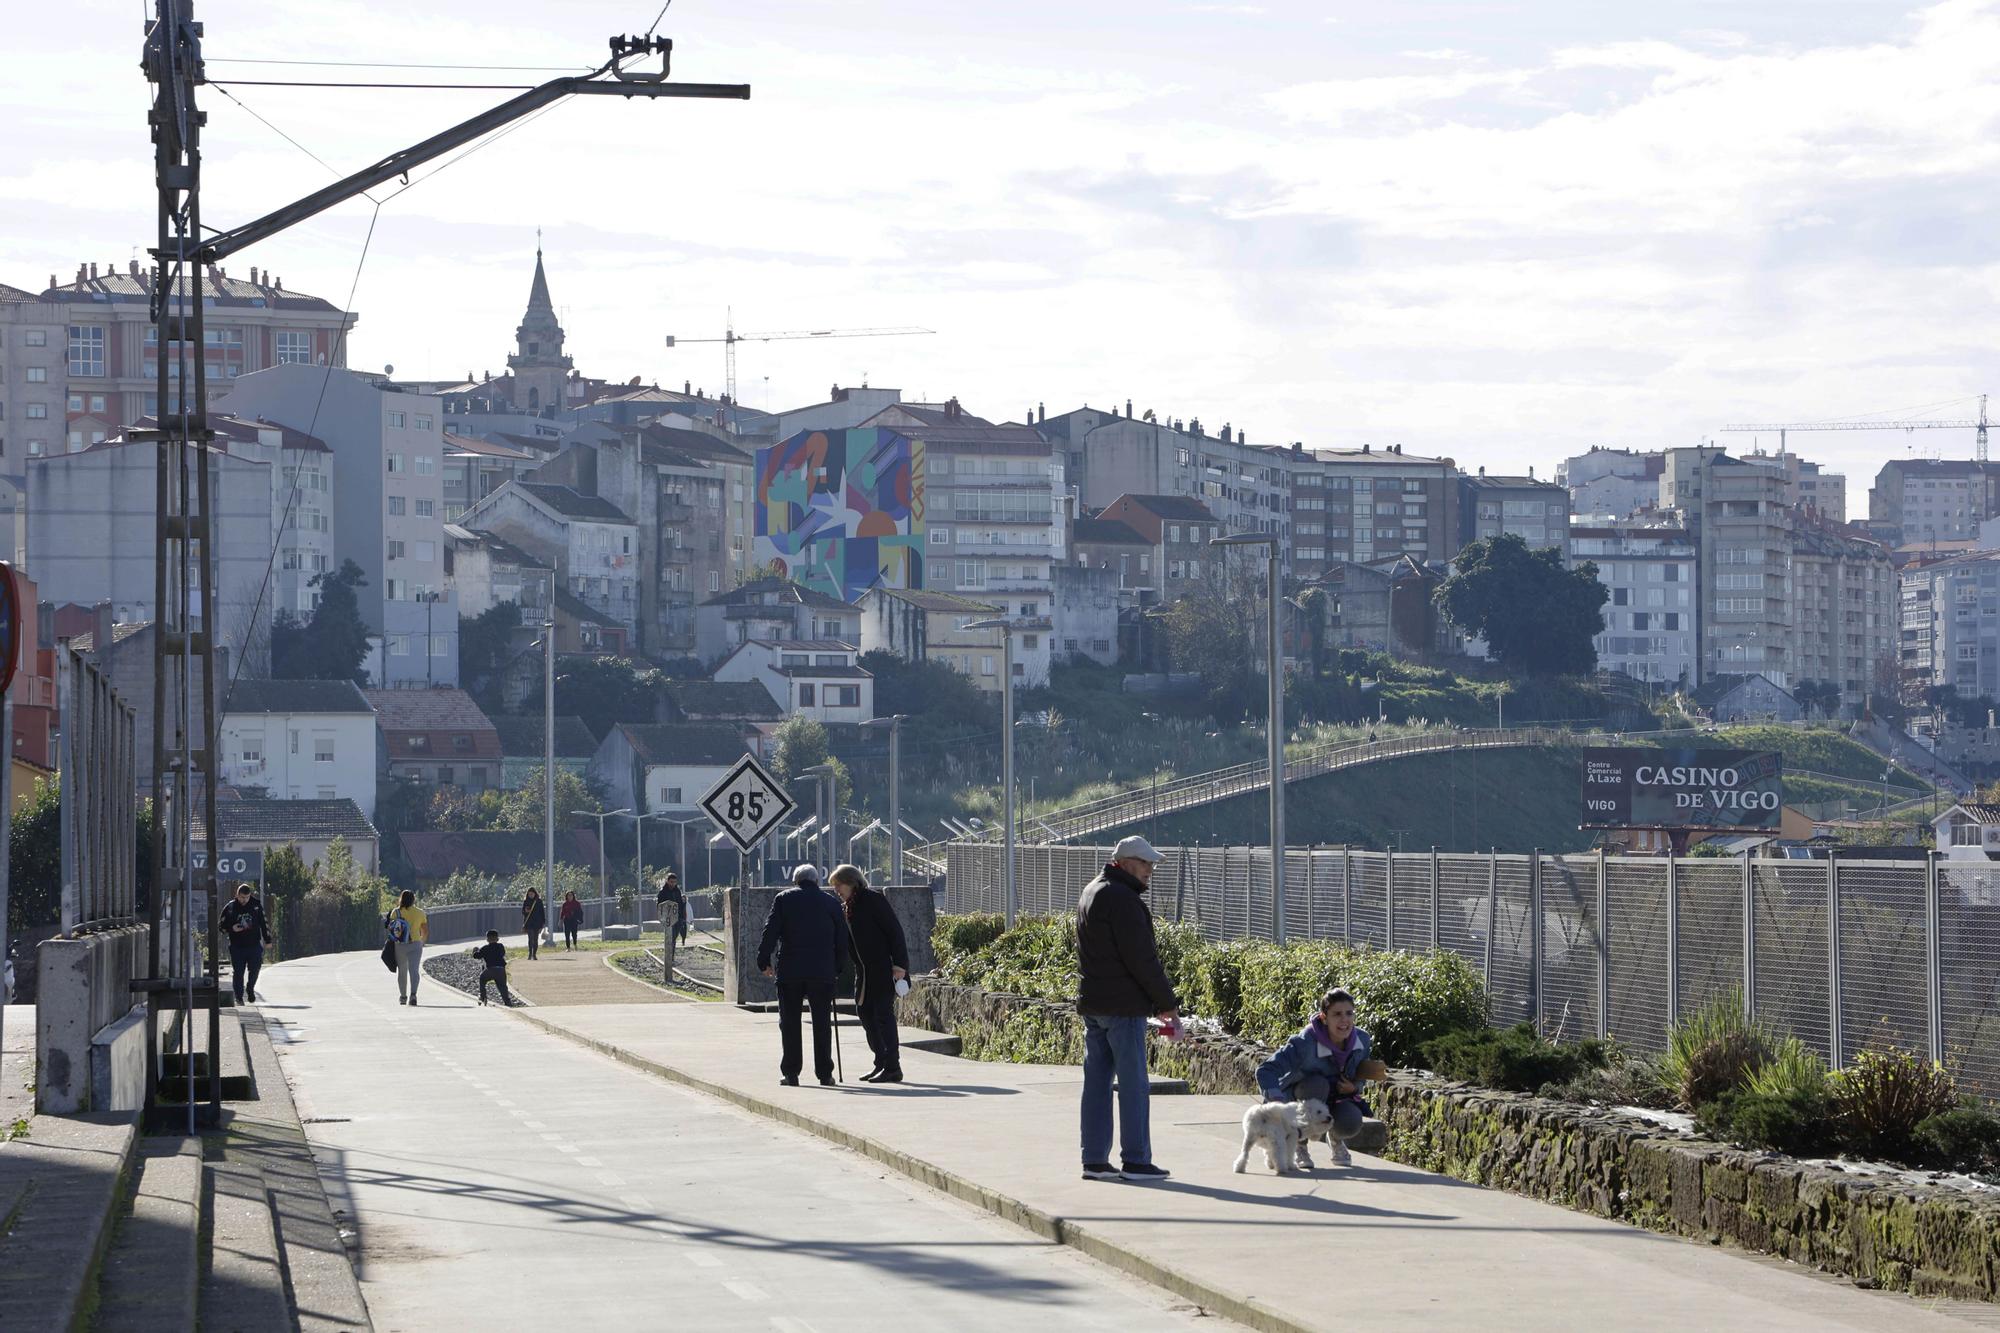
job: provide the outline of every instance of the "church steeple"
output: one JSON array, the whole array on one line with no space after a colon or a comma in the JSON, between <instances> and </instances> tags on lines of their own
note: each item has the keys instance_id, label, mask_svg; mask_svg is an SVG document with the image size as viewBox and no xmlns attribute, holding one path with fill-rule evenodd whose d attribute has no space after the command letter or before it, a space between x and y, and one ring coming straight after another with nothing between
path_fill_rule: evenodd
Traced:
<instances>
[{"instance_id":1,"label":"church steeple","mask_svg":"<svg viewBox=\"0 0 2000 1333\"><path fill-rule=\"evenodd\" d=\"M564 336L550 297L538 231L536 262L527 309L517 330L517 349L506 362L513 375L513 402L516 410L541 415L563 407L562 388L574 361L563 352Z\"/></svg>"}]
</instances>

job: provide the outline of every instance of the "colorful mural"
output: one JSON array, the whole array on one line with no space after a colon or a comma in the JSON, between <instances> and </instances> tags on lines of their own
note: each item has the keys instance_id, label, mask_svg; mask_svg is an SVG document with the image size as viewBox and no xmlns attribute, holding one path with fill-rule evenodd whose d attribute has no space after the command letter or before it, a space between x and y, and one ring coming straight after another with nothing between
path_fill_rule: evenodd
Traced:
<instances>
[{"instance_id":1,"label":"colorful mural","mask_svg":"<svg viewBox=\"0 0 2000 1333\"><path fill-rule=\"evenodd\" d=\"M761 570L851 602L871 587L923 588L925 490L923 445L884 427L805 431L782 443L757 451L754 559Z\"/></svg>"}]
</instances>

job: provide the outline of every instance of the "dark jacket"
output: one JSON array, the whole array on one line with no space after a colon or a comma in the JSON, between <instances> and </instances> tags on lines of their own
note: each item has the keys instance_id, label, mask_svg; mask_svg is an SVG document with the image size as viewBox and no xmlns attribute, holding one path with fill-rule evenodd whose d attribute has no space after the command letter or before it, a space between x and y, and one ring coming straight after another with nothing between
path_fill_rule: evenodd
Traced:
<instances>
[{"instance_id":1,"label":"dark jacket","mask_svg":"<svg viewBox=\"0 0 2000 1333\"><path fill-rule=\"evenodd\" d=\"M775 965L776 979L782 982L834 982L839 972L839 952L845 945L847 933L838 899L816 886L787 888L775 897L763 929L756 962L760 970Z\"/></svg>"},{"instance_id":2,"label":"dark jacket","mask_svg":"<svg viewBox=\"0 0 2000 1333\"><path fill-rule=\"evenodd\" d=\"M546 901L538 894L532 899L524 898L521 907L525 928L530 931L540 930L547 922Z\"/></svg>"},{"instance_id":3,"label":"dark jacket","mask_svg":"<svg viewBox=\"0 0 2000 1333\"><path fill-rule=\"evenodd\" d=\"M1325 1078L1334 1091L1332 1101L1358 1100L1360 1065L1372 1056L1372 1040L1366 1031L1355 1027L1344 1045L1334 1042L1322 1019L1316 1016L1304 1029L1276 1051L1255 1071L1259 1090L1266 1100L1291 1100L1291 1089L1302 1079L1314 1075ZM1340 1095L1337 1084L1343 1078L1355 1085L1357 1093Z\"/></svg>"},{"instance_id":4,"label":"dark jacket","mask_svg":"<svg viewBox=\"0 0 2000 1333\"><path fill-rule=\"evenodd\" d=\"M253 894L248 903L240 903L232 896L221 912L220 929L232 952L258 952L273 941L261 899Z\"/></svg>"},{"instance_id":5,"label":"dark jacket","mask_svg":"<svg viewBox=\"0 0 2000 1333\"><path fill-rule=\"evenodd\" d=\"M685 912L684 892L678 884L661 888L657 895L656 900L661 912L661 921L670 926L680 920ZM669 903L673 904L674 914L670 919L667 915L666 909Z\"/></svg>"},{"instance_id":6,"label":"dark jacket","mask_svg":"<svg viewBox=\"0 0 2000 1333\"><path fill-rule=\"evenodd\" d=\"M559 908L559 919L565 922L575 919L580 921L583 914L583 907L580 901L573 899L565 899Z\"/></svg>"},{"instance_id":7,"label":"dark jacket","mask_svg":"<svg viewBox=\"0 0 2000 1333\"><path fill-rule=\"evenodd\" d=\"M503 943L493 942L471 949L472 956L481 960L487 968L504 971L506 964L506 949Z\"/></svg>"},{"instance_id":8,"label":"dark jacket","mask_svg":"<svg viewBox=\"0 0 2000 1333\"><path fill-rule=\"evenodd\" d=\"M1143 1016L1178 1009L1179 1003L1158 956L1151 914L1144 897L1146 885L1111 863L1082 891L1076 924L1079 967L1078 1010L1085 1014L1122 1017Z\"/></svg>"},{"instance_id":9,"label":"dark jacket","mask_svg":"<svg viewBox=\"0 0 2000 1333\"><path fill-rule=\"evenodd\" d=\"M857 998L890 988L893 983L893 968L910 969L906 937L893 906L885 894L870 888L858 888L845 907L850 953L855 963L858 979Z\"/></svg>"}]
</instances>

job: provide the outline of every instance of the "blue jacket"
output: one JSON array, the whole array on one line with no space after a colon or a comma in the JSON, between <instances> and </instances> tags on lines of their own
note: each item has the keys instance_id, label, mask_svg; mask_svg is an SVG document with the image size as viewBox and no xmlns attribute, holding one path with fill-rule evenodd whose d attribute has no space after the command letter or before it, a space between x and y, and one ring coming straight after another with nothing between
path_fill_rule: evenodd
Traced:
<instances>
[{"instance_id":1,"label":"blue jacket","mask_svg":"<svg viewBox=\"0 0 2000 1333\"><path fill-rule=\"evenodd\" d=\"M1372 1041L1368 1033L1358 1027L1354 1029L1344 1051L1338 1049L1320 1017L1315 1019L1270 1056L1256 1071L1256 1082L1266 1100L1290 1100L1289 1089L1304 1078L1316 1075L1327 1079L1335 1092L1334 1101L1358 1099L1360 1065L1371 1057ZM1338 1094L1338 1083L1343 1077L1356 1086L1357 1094Z\"/></svg>"},{"instance_id":2,"label":"blue jacket","mask_svg":"<svg viewBox=\"0 0 2000 1333\"><path fill-rule=\"evenodd\" d=\"M757 956L758 969L772 966L774 957L776 979L781 982L833 982L838 975L840 954L849 942L846 921L838 898L816 886L791 887L776 895L764 926Z\"/></svg>"}]
</instances>

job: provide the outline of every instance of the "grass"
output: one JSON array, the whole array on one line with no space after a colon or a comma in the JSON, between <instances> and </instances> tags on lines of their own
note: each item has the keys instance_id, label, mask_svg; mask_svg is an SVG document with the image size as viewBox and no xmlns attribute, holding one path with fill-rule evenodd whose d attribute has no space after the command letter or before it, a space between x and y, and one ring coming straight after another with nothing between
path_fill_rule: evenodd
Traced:
<instances>
[{"instance_id":1,"label":"grass","mask_svg":"<svg viewBox=\"0 0 2000 1333\"><path fill-rule=\"evenodd\" d=\"M26 1117L16 1117L6 1128L4 1134L0 1134L0 1142L10 1142L28 1137L31 1130L30 1120Z\"/></svg>"}]
</instances>

